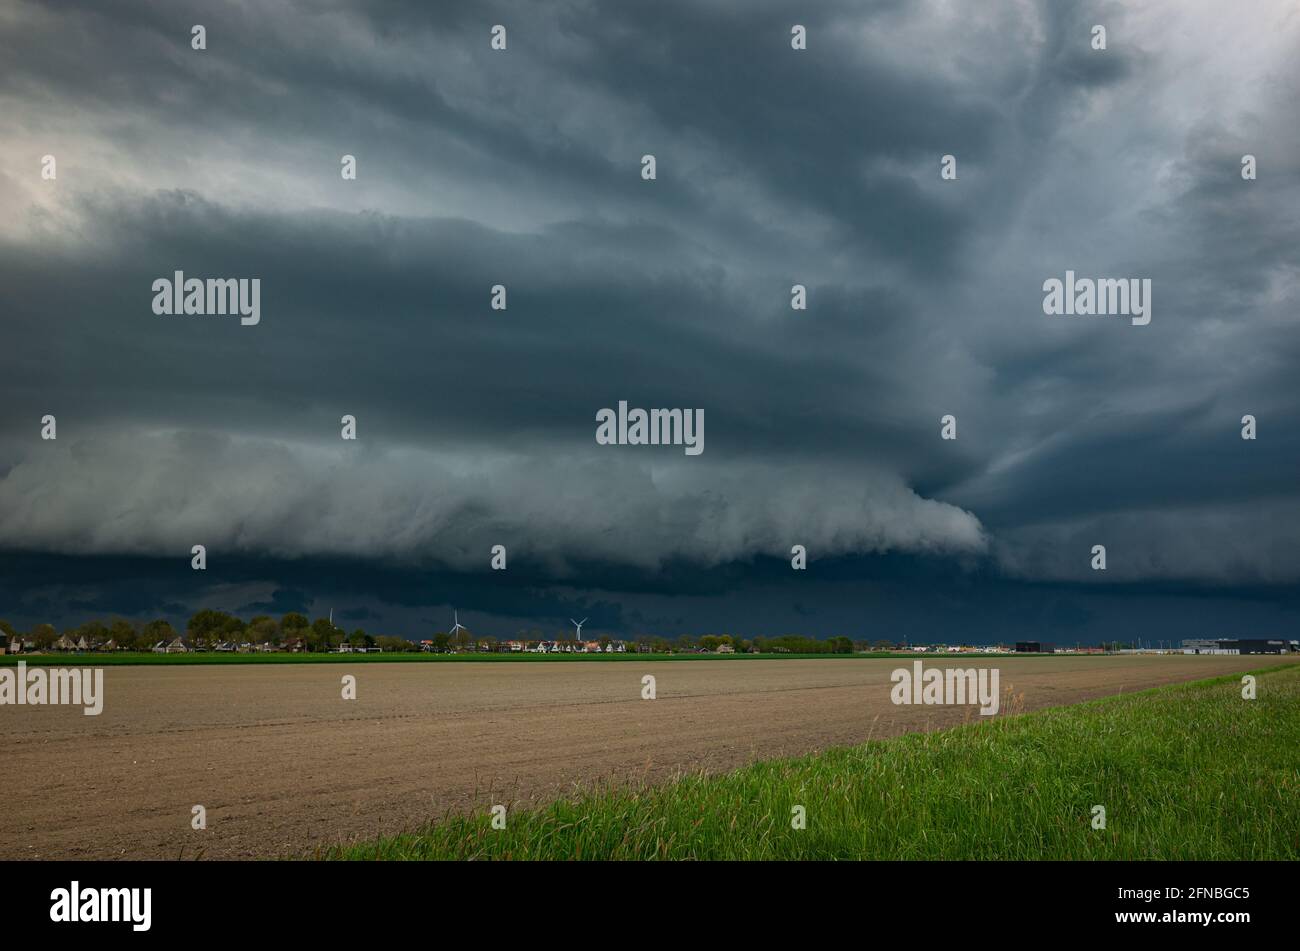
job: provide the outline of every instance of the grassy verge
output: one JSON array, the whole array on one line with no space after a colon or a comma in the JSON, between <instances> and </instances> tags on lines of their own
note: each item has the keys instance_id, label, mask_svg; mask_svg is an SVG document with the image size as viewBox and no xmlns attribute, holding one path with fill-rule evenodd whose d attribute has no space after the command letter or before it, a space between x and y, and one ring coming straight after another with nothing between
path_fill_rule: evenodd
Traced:
<instances>
[{"instance_id":1,"label":"grassy verge","mask_svg":"<svg viewBox=\"0 0 1300 951\"><path fill-rule=\"evenodd\" d=\"M100 653L92 652L0 654L0 666L14 666L21 660L29 666L94 666L249 664L357 663L599 663L685 661L746 661L808 659L844 660L889 657L932 660L936 657L1004 657L1013 655L1001 654L927 655L890 653L886 652L845 654L817 653L704 654L572 653L539 654L527 653L482 653L460 654L404 653L333 654L329 653L215 653L156 654L148 652ZM1016 656L1054 656L1025 654Z\"/></svg>"},{"instance_id":2,"label":"grassy verge","mask_svg":"<svg viewBox=\"0 0 1300 951\"><path fill-rule=\"evenodd\" d=\"M417 833L321 852L318 858L427 860L502 859L709 859L732 860L883 859L1056 860L1096 859L1228 860L1300 858L1300 666L1257 671L1258 699L1242 700L1240 675L1161 688L926 734L912 734L799 758L759 763L722 776L689 776L671 784L639 792L612 790L508 816L506 830L492 830L488 816L452 818ZM791 829L792 806L806 807L807 829ZM1106 807L1106 829L1092 829L1092 806Z\"/></svg>"}]
</instances>

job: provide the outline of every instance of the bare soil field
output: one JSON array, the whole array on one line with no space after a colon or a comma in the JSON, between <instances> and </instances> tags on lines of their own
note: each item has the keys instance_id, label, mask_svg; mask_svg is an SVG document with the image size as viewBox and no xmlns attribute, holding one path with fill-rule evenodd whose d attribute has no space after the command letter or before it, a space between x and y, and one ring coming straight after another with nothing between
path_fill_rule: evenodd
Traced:
<instances>
[{"instance_id":1,"label":"bare soil field","mask_svg":"<svg viewBox=\"0 0 1300 951\"><path fill-rule=\"evenodd\" d=\"M663 782L682 772L725 771L751 762L980 719L974 708L892 705L890 672L911 662L900 659L585 663L458 663L259 666L107 667L104 671L105 708L99 717L84 716L80 707L0 706L0 858L240 858L306 855L316 846L367 839L411 829L448 813L545 801L602 783ZM1015 708L1026 711L1160 685L1294 662L1282 656L1170 656L925 659L926 666L997 667L1003 692L1018 695ZM207 810L207 830L191 829L191 809L201 803ZM357 676L357 700L341 699L341 677ZM657 700L641 700L643 674L657 679Z\"/></svg>"}]
</instances>

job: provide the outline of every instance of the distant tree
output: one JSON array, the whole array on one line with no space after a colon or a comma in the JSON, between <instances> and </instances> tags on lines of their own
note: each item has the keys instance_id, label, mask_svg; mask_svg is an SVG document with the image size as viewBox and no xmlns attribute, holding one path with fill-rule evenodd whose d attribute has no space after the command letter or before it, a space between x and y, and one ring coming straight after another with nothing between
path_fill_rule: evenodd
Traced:
<instances>
[{"instance_id":1,"label":"distant tree","mask_svg":"<svg viewBox=\"0 0 1300 951\"><path fill-rule=\"evenodd\" d=\"M43 623L35 626L30 633L38 650L49 650L58 638L58 633L54 626L47 623Z\"/></svg>"},{"instance_id":2,"label":"distant tree","mask_svg":"<svg viewBox=\"0 0 1300 951\"><path fill-rule=\"evenodd\" d=\"M125 649L136 651L146 650L152 646L145 633L143 625L134 624L134 631L129 643L124 643L120 638L118 641L119 645Z\"/></svg>"},{"instance_id":3,"label":"distant tree","mask_svg":"<svg viewBox=\"0 0 1300 951\"><path fill-rule=\"evenodd\" d=\"M6 620L0 620L0 632L1 632L11 638L18 636L16 629Z\"/></svg>"},{"instance_id":4,"label":"distant tree","mask_svg":"<svg viewBox=\"0 0 1300 951\"><path fill-rule=\"evenodd\" d=\"M84 637L90 647L108 640L109 636L109 628L96 619L83 624L69 632L70 636L76 640Z\"/></svg>"},{"instance_id":5,"label":"distant tree","mask_svg":"<svg viewBox=\"0 0 1300 951\"><path fill-rule=\"evenodd\" d=\"M192 616L187 623L187 633L192 646L196 648L209 647L222 640L228 639L242 631L243 622L229 613L211 609L203 609Z\"/></svg>"},{"instance_id":6,"label":"distant tree","mask_svg":"<svg viewBox=\"0 0 1300 951\"><path fill-rule=\"evenodd\" d=\"M704 635L699 640L699 646L711 652L716 652L723 642L722 638L714 635Z\"/></svg>"},{"instance_id":7,"label":"distant tree","mask_svg":"<svg viewBox=\"0 0 1300 951\"><path fill-rule=\"evenodd\" d=\"M280 627L284 638L288 639L298 637L303 637L306 631L311 626L307 616L297 612L289 612L282 616Z\"/></svg>"},{"instance_id":8,"label":"distant tree","mask_svg":"<svg viewBox=\"0 0 1300 951\"><path fill-rule=\"evenodd\" d=\"M374 639L367 635L363 629L357 627L347 639L347 643L354 648L369 647L374 643Z\"/></svg>"},{"instance_id":9,"label":"distant tree","mask_svg":"<svg viewBox=\"0 0 1300 951\"><path fill-rule=\"evenodd\" d=\"M139 635L135 625L128 620L119 618L113 621L108 632L110 638L116 642L119 649L129 650L134 648Z\"/></svg>"},{"instance_id":10,"label":"distant tree","mask_svg":"<svg viewBox=\"0 0 1300 951\"><path fill-rule=\"evenodd\" d=\"M145 624L141 632L140 645L143 649L150 649L160 642L170 642L176 638L176 632L172 625L165 619L156 619Z\"/></svg>"},{"instance_id":11,"label":"distant tree","mask_svg":"<svg viewBox=\"0 0 1300 951\"><path fill-rule=\"evenodd\" d=\"M334 639L337 635L341 643L342 632L335 628L328 618L317 618L310 626L303 635L309 651L328 651L334 644Z\"/></svg>"},{"instance_id":12,"label":"distant tree","mask_svg":"<svg viewBox=\"0 0 1300 951\"><path fill-rule=\"evenodd\" d=\"M239 643L247 640L247 625L241 618L231 615L218 633L219 639Z\"/></svg>"},{"instance_id":13,"label":"distant tree","mask_svg":"<svg viewBox=\"0 0 1300 951\"><path fill-rule=\"evenodd\" d=\"M257 616L250 621L246 629L245 634L249 641L256 644L267 643L276 643L280 635L280 625L274 618L267 616Z\"/></svg>"},{"instance_id":14,"label":"distant tree","mask_svg":"<svg viewBox=\"0 0 1300 951\"><path fill-rule=\"evenodd\" d=\"M461 650L466 649L472 641L472 633L466 628L463 627L457 631L454 640L455 646Z\"/></svg>"}]
</instances>

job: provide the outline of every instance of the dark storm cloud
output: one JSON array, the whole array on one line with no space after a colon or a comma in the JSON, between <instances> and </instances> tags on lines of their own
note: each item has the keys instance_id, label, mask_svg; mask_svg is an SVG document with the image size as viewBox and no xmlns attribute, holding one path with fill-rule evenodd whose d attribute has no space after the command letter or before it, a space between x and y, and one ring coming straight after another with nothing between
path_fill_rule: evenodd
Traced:
<instances>
[{"instance_id":1,"label":"dark storm cloud","mask_svg":"<svg viewBox=\"0 0 1300 951\"><path fill-rule=\"evenodd\" d=\"M2 291L12 328L49 352L49 363L24 361L10 378L26 390L4 430L30 430L23 420L51 405L64 406L82 432L122 414L157 424L236 424L244 432L332 436L338 414L351 406L371 436L417 441L491 442L540 434L586 449L597 409L626 396L650 405L704 405L715 422L710 448L726 454L827 454L921 469L933 466L931 421L947 396L919 397L917 371L938 356L915 336L920 318L904 292L883 286L815 287L816 332L787 320L789 287L780 280L760 278L764 310L748 309L752 289L720 286L710 268L680 250L685 236L661 234L655 247L643 247L641 229L568 225L541 236L508 236L465 223L369 217L361 222L327 211L290 218L259 214L233 215L190 194L168 193L134 205L93 204L84 211L113 251L109 260L87 260L70 251L12 252L13 278ZM152 280L177 268L191 274L260 274L266 308L276 316L245 337L220 322L151 316L151 333L137 332ZM503 270L510 273L510 327L484 315L487 290ZM103 402L84 385L100 378L120 391L112 404ZM959 445L941 465L954 473L964 453ZM49 332L49 311L63 315L57 334ZM157 403L160 390L182 405ZM888 349L890 362L872 356Z\"/></svg>"},{"instance_id":2,"label":"dark storm cloud","mask_svg":"<svg viewBox=\"0 0 1300 951\"><path fill-rule=\"evenodd\" d=\"M680 615L655 599L677 591L700 607L787 565L790 544L872 576L895 554L938 559L947 585L1079 581L1093 542L1112 546L1111 581L1281 585L1300 576L1293 522L1300 425L1294 393L1300 134L1288 119L1297 86L1296 29L1279 5L1262 7L1254 46L1206 38L1223 26L1211 8L1018 2L985 5L679 2L660 4L235 4L19 5L0 21L0 201L13 212L1 226L0 548L17 551L185 560L193 542L249 568L202 597L247 612L318 609L330 592L286 566L359 558L373 604L338 605L350 619L422 618L469 585L490 544L505 543L534 593L463 606L506 620L596 610L609 626ZM1070 268L1086 276L1152 277L1155 313L1151 326L1045 318L1040 285ZM706 455L594 446L594 413L618 402L706 409ZM151 281L174 272L262 279L261 325L151 314ZM142 564L111 596L121 612L142 615L199 599ZM78 592L41 586L24 603L108 608L92 581ZM1041 610L1063 625L1093 617L1072 591ZM801 595L791 618L836 618ZM488 287L507 284L509 312L488 310ZM359 443L338 440L341 414L358 417ZM457 572L445 588L418 581L430 566ZM58 443L37 439L44 413L59 416ZM509 27L508 53L488 49L493 23ZM1256 443L1237 437L1243 413L1261 419ZM808 285L809 311L788 308L794 282ZM1241 181L1243 153L1260 157L1260 180ZM793 22L808 26L809 50L789 50ZM659 180L640 181L641 154L657 155ZM958 182L939 181L943 154L958 156ZM58 182L39 181L39 158L59 159ZM955 443L937 438L944 413L960 420ZM358 156L358 181L339 179L342 154ZM189 49L191 24L207 26L208 50ZM1108 27L1107 52L1089 49L1094 23Z\"/></svg>"},{"instance_id":3,"label":"dark storm cloud","mask_svg":"<svg viewBox=\"0 0 1300 951\"><path fill-rule=\"evenodd\" d=\"M310 609L311 598L302 590L276 588L267 599L240 605L235 608L235 612L241 615L264 614L282 615L291 612L304 612ZM340 617L349 620L362 620L372 617L372 612L365 609L340 612Z\"/></svg>"}]
</instances>

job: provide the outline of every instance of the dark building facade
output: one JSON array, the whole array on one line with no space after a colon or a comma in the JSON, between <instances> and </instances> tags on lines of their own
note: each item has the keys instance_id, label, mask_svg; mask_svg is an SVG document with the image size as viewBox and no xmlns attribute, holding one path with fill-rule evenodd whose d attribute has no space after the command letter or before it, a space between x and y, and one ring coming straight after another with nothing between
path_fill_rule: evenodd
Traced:
<instances>
[{"instance_id":1,"label":"dark building facade","mask_svg":"<svg viewBox=\"0 0 1300 951\"><path fill-rule=\"evenodd\" d=\"M1300 651L1300 642L1274 638L1204 638L1183 640L1183 652L1196 653L1274 654Z\"/></svg>"},{"instance_id":2,"label":"dark building facade","mask_svg":"<svg viewBox=\"0 0 1300 951\"><path fill-rule=\"evenodd\" d=\"M1279 639L1234 639L1220 641L1221 645L1229 649L1236 648L1240 654L1278 654L1287 652L1290 648L1289 642Z\"/></svg>"}]
</instances>

